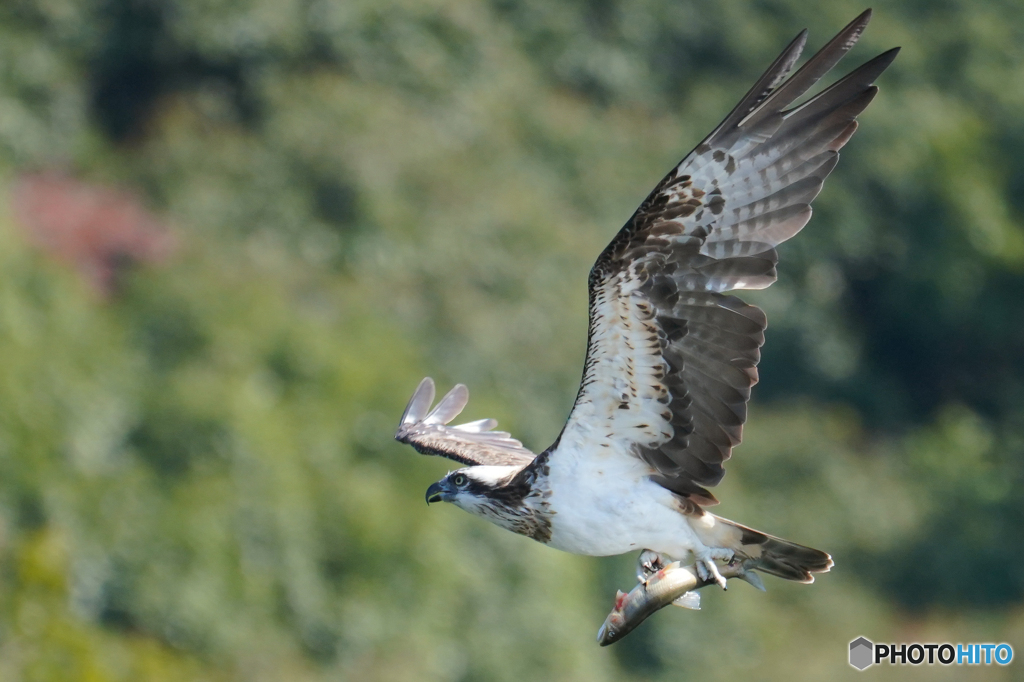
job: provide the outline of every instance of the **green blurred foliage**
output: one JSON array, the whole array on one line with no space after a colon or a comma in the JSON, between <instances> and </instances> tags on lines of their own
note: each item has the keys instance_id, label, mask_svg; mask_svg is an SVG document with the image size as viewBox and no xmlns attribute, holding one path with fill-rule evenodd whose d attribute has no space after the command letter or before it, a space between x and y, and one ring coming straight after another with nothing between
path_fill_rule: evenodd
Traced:
<instances>
[{"instance_id":1,"label":"green blurred foliage","mask_svg":"<svg viewBox=\"0 0 1024 682\"><path fill-rule=\"evenodd\" d=\"M1024 77L1024 5L1003 1L883 2L851 65L897 43L905 47L819 200L810 227L783 248L780 282L746 298L767 309L771 324L747 436L720 491L723 515L834 553L838 567L811 587L770 582L766 596L743 588L707 595L700 614L669 608L610 650L592 641L614 591L631 584L632 560L566 556L447 508L424 509L421 494L448 467L390 441L402 405L423 374L472 387L468 419L494 416L534 449L549 445L572 402L586 345L586 273L596 255L663 173L716 124L782 46L804 25L817 46L863 8L852 2L751 1L331 0L9 0L0 6L0 186L26 170L55 169L136 191L174 228L182 245L169 264L133 269L113 299L98 295L70 269L29 246L4 199L0 217L0 674L3 680L572 680L704 678L830 679L845 674L848 640L1005 641L1024 647L1024 424ZM1014 668L927 670L935 679L1013 678Z\"/></svg>"}]
</instances>

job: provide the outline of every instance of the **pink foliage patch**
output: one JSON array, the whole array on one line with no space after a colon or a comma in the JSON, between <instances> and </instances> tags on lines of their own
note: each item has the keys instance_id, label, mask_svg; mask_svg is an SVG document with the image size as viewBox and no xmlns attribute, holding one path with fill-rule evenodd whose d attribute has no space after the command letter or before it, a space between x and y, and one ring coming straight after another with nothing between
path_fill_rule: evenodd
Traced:
<instances>
[{"instance_id":1,"label":"pink foliage patch","mask_svg":"<svg viewBox=\"0 0 1024 682\"><path fill-rule=\"evenodd\" d=\"M108 296L117 292L120 274L127 268L137 264L156 264L166 260L175 246L175 240L166 226L144 207L137 197L127 192L90 184L56 173L23 174L14 184L13 197L14 215L32 242L49 255L70 264L103 295Z\"/></svg>"}]
</instances>

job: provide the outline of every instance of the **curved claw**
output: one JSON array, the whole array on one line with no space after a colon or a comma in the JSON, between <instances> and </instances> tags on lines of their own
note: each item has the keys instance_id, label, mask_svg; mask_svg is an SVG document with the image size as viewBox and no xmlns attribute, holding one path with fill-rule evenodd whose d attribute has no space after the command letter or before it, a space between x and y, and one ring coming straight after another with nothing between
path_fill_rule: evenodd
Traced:
<instances>
[{"instance_id":1,"label":"curved claw","mask_svg":"<svg viewBox=\"0 0 1024 682\"><path fill-rule=\"evenodd\" d=\"M657 552L645 548L638 557L637 570L637 576L638 582L646 584L650 577L671 563L671 559Z\"/></svg>"},{"instance_id":2,"label":"curved claw","mask_svg":"<svg viewBox=\"0 0 1024 682\"><path fill-rule=\"evenodd\" d=\"M726 580L721 574L714 559L708 558L697 563L698 571L700 571L700 567L704 567L705 572L709 575L703 579L713 581L720 586L723 590L727 590Z\"/></svg>"},{"instance_id":3,"label":"curved claw","mask_svg":"<svg viewBox=\"0 0 1024 682\"><path fill-rule=\"evenodd\" d=\"M729 562L733 560L734 554L733 550L722 548L715 548L707 551L696 557L695 565L698 573L702 580L715 583L720 586L723 590L727 590L726 580L721 574L715 561L717 559Z\"/></svg>"}]
</instances>

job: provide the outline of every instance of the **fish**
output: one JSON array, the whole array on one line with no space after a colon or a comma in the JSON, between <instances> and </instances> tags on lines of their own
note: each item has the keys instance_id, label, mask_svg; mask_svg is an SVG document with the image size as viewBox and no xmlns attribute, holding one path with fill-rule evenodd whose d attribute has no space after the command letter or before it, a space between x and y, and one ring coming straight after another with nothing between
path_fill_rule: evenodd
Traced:
<instances>
[{"instance_id":1,"label":"fish","mask_svg":"<svg viewBox=\"0 0 1024 682\"><path fill-rule=\"evenodd\" d=\"M702 579L693 565L683 566L677 561L665 566L649 576L628 593L617 592L613 608L599 630L597 639L600 646L607 646L619 640L628 634L653 613L670 604L675 604L686 608L699 609L699 594L693 591L716 582ZM720 567L720 574L727 579L738 578L765 592L762 581L754 571L757 562L750 560L733 562Z\"/></svg>"}]
</instances>

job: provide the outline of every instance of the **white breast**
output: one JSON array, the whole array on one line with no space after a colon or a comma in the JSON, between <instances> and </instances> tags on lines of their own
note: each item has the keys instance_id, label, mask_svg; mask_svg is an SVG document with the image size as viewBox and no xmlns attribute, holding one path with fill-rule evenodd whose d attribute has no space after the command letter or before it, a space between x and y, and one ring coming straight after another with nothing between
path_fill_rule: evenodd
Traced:
<instances>
[{"instance_id":1,"label":"white breast","mask_svg":"<svg viewBox=\"0 0 1024 682\"><path fill-rule=\"evenodd\" d=\"M627 454L613 451L612 446L598 448L598 452L583 452L563 442L555 456L551 456L548 483L552 491L548 501L552 512L550 545L567 552L595 556L614 555L648 548L677 558L696 545L696 539L685 518L676 508L676 500L670 492L647 478L653 470L640 460Z\"/></svg>"}]
</instances>

